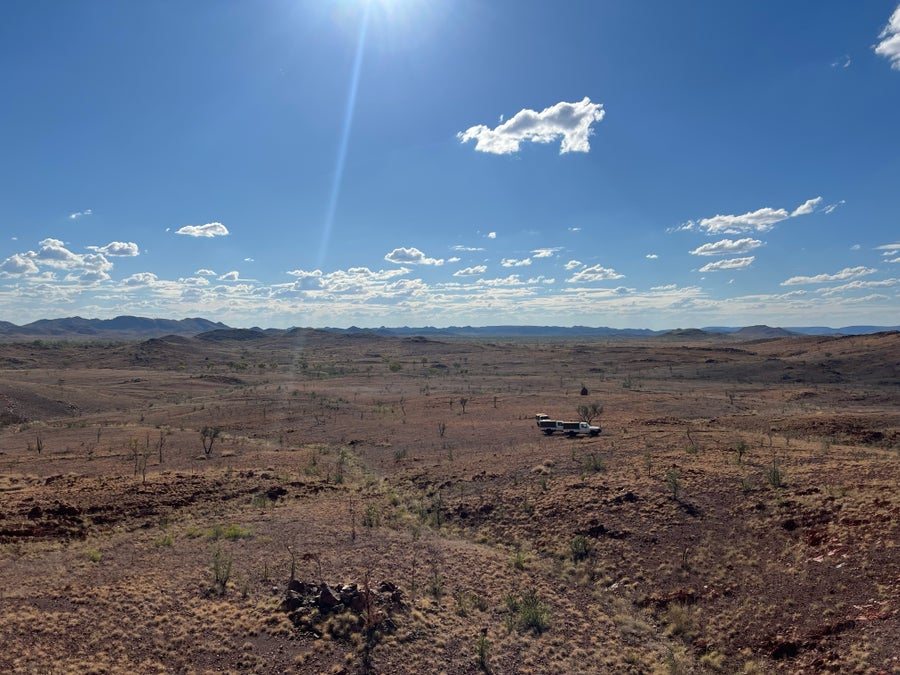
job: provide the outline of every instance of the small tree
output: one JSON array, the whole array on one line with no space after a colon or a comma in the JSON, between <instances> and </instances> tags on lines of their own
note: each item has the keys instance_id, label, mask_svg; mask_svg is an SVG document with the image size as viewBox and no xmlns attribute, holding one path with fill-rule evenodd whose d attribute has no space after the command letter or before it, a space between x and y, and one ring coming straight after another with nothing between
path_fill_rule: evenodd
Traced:
<instances>
[{"instance_id":1,"label":"small tree","mask_svg":"<svg viewBox=\"0 0 900 675\"><path fill-rule=\"evenodd\" d=\"M461 397L459 400L460 405L462 409L462 413L465 414L465 408L469 401L469 399L465 397Z\"/></svg>"},{"instance_id":2,"label":"small tree","mask_svg":"<svg viewBox=\"0 0 900 675\"><path fill-rule=\"evenodd\" d=\"M201 440L206 458L210 456L214 442L221 434L221 429L217 427L204 426L201 432Z\"/></svg>"},{"instance_id":3,"label":"small tree","mask_svg":"<svg viewBox=\"0 0 900 675\"><path fill-rule=\"evenodd\" d=\"M681 489L681 483L680 479L681 475L680 471L676 468L670 468L665 474L665 480L672 494L673 498L677 501L679 497L680 487Z\"/></svg>"},{"instance_id":4,"label":"small tree","mask_svg":"<svg viewBox=\"0 0 900 675\"><path fill-rule=\"evenodd\" d=\"M577 410L580 420L590 424L603 413L603 407L600 403L595 401L589 404L578 405Z\"/></svg>"}]
</instances>

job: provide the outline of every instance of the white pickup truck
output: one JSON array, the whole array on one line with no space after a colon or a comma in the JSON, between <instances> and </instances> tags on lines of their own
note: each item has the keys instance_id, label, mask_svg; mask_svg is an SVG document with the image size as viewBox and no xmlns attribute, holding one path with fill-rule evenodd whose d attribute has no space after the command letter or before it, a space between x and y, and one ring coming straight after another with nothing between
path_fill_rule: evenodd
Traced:
<instances>
[{"instance_id":1,"label":"white pickup truck","mask_svg":"<svg viewBox=\"0 0 900 675\"><path fill-rule=\"evenodd\" d=\"M573 438L577 436L589 436L594 437L600 434L601 428L597 426L593 426L586 422L582 421L569 421L551 420L547 414L536 414L536 419L537 427L547 435L553 435L556 431Z\"/></svg>"}]
</instances>

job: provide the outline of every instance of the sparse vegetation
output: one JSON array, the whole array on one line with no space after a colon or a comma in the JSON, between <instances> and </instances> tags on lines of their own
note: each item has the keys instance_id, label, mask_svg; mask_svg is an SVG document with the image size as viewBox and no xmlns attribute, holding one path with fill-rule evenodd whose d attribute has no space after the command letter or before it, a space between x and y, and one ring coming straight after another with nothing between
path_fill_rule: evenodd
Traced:
<instances>
[{"instance_id":1,"label":"sparse vegetation","mask_svg":"<svg viewBox=\"0 0 900 675\"><path fill-rule=\"evenodd\" d=\"M535 589L530 589L519 595L512 595L507 597L507 607L513 614L513 624L521 630L530 631L538 636L550 629L550 615L549 608L539 598Z\"/></svg>"},{"instance_id":2,"label":"sparse vegetation","mask_svg":"<svg viewBox=\"0 0 900 675\"><path fill-rule=\"evenodd\" d=\"M672 495L673 500L674 499L678 501L681 489L681 471L676 468L668 469L665 474L665 481L668 488Z\"/></svg>"},{"instance_id":3,"label":"sparse vegetation","mask_svg":"<svg viewBox=\"0 0 900 675\"><path fill-rule=\"evenodd\" d=\"M890 672L894 644L885 638L900 587L889 563L897 496L900 437L896 387L889 369L854 369L853 363L893 363L895 337L842 338L833 356L842 382L819 381L820 340L769 340L745 350L732 343L679 343L641 340L579 346L578 361L566 341L445 342L308 334L303 341L273 334L249 342L222 340L97 346L3 346L7 365L3 390L22 420L0 416L0 629L6 643L0 666L4 672L37 672L52 662L65 672L185 672L189 670L308 672L585 672L772 672L777 671ZM535 428L533 412L572 412L587 377L591 396L604 401L602 435L573 441L546 437ZM318 603L323 583L333 595ZM197 435L211 452L196 452ZM446 439L443 418L455 425Z\"/></svg>"}]
</instances>

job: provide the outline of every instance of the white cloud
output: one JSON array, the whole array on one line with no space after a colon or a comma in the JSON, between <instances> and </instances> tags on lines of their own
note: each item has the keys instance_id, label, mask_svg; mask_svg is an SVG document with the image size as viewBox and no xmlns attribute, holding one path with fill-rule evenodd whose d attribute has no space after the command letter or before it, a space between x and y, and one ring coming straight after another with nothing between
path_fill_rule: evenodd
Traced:
<instances>
[{"instance_id":1,"label":"white cloud","mask_svg":"<svg viewBox=\"0 0 900 675\"><path fill-rule=\"evenodd\" d=\"M497 233L493 231L491 231L485 236L490 239L496 239L497 237Z\"/></svg>"},{"instance_id":2,"label":"white cloud","mask_svg":"<svg viewBox=\"0 0 900 675\"><path fill-rule=\"evenodd\" d=\"M654 260L658 259L658 255L654 253L650 253L645 255L645 257L650 260Z\"/></svg>"},{"instance_id":3,"label":"white cloud","mask_svg":"<svg viewBox=\"0 0 900 675\"><path fill-rule=\"evenodd\" d=\"M653 287L649 290L656 292L663 292L672 291L677 289L677 284L670 284L666 285Z\"/></svg>"},{"instance_id":4,"label":"white cloud","mask_svg":"<svg viewBox=\"0 0 900 675\"><path fill-rule=\"evenodd\" d=\"M455 263L460 262L461 258L455 256L448 259L447 260L448 263Z\"/></svg>"},{"instance_id":5,"label":"white cloud","mask_svg":"<svg viewBox=\"0 0 900 675\"><path fill-rule=\"evenodd\" d=\"M148 272L134 274L122 280L122 283L127 286L149 286L154 284L158 279L156 274Z\"/></svg>"},{"instance_id":6,"label":"white cloud","mask_svg":"<svg viewBox=\"0 0 900 675\"><path fill-rule=\"evenodd\" d=\"M54 238L47 238L39 242L40 248L37 252L29 251L21 255L32 260L35 265L68 271L66 279L70 281L83 281L88 282L103 281L109 279L108 272L113 268L113 264L101 253L81 254L74 253L66 248L64 242Z\"/></svg>"},{"instance_id":7,"label":"white cloud","mask_svg":"<svg viewBox=\"0 0 900 675\"><path fill-rule=\"evenodd\" d=\"M601 265L594 265L575 273L573 276L566 280L569 283L581 283L617 279L623 278L625 276L614 271L614 269L602 267Z\"/></svg>"},{"instance_id":8,"label":"white cloud","mask_svg":"<svg viewBox=\"0 0 900 675\"><path fill-rule=\"evenodd\" d=\"M501 266L506 267L516 267L527 266L532 264L531 258L519 259L509 258L505 258L501 260Z\"/></svg>"},{"instance_id":9,"label":"white cloud","mask_svg":"<svg viewBox=\"0 0 900 675\"><path fill-rule=\"evenodd\" d=\"M203 225L188 225L180 228L174 233L195 237L205 237L209 238L219 236L225 236L229 234L228 229L222 223L216 222Z\"/></svg>"},{"instance_id":10,"label":"white cloud","mask_svg":"<svg viewBox=\"0 0 900 675\"><path fill-rule=\"evenodd\" d=\"M477 252L486 250L482 247L470 247L459 245L455 245L451 247L451 250L461 252Z\"/></svg>"},{"instance_id":11,"label":"white cloud","mask_svg":"<svg viewBox=\"0 0 900 675\"><path fill-rule=\"evenodd\" d=\"M842 205L846 203L846 200L840 200L833 204L827 205L821 209L825 214L829 214L833 212L837 207Z\"/></svg>"},{"instance_id":12,"label":"white cloud","mask_svg":"<svg viewBox=\"0 0 900 675\"><path fill-rule=\"evenodd\" d=\"M900 251L900 243L891 243L893 244L888 244L877 246L876 249L877 250L887 251L884 255L888 255L893 254L892 252Z\"/></svg>"},{"instance_id":13,"label":"white cloud","mask_svg":"<svg viewBox=\"0 0 900 675\"><path fill-rule=\"evenodd\" d=\"M68 274L65 279L67 281L75 281L89 284L93 284L110 280L110 275L105 271L98 269L91 270L85 270Z\"/></svg>"},{"instance_id":14,"label":"white cloud","mask_svg":"<svg viewBox=\"0 0 900 675\"><path fill-rule=\"evenodd\" d=\"M438 266L443 265L444 259L427 258L423 252L414 247L407 248L400 247L393 250L384 256L386 261L401 264L410 264L433 265Z\"/></svg>"},{"instance_id":15,"label":"white cloud","mask_svg":"<svg viewBox=\"0 0 900 675\"><path fill-rule=\"evenodd\" d=\"M561 247L554 247L552 248L542 248L533 250L532 253L534 258L547 258L551 257L559 251Z\"/></svg>"},{"instance_id":16,"label":"white cloud","mask_svg":"<svg viewBox=\"0 0 900 675\"><path fill-rule=\"evenodd\" d=\"M874 288L882 288L900 285L900 279L893 278L876 281L852 281L846 284L841 285L825 289L821 289L821 294L827 296L840 294L849 291Z\"/></svg>"},{"instance_id":17,"label":"white cloud","mask_svg":"<svg viewBox=\"0 0 900 675\"><path fill-rule=\"evenodd\" d=\"M243 259L244 262L255 262L255 259L251 257L248 257Z\"/></svg>"},{"instance_id":18,"label":"white cloud","mask_svg":"<svg viewBox=\"0 0 900 675\"><path fill-rule=\"evenodd\" d=\"M739 215L720 215L695 221L690 221L675 229L690 231L696 230L704 232L709 235L728 234L740 234L748 232L768 232L778 223L786 219L811 213L822 201L821 196L807 200L790 213L782 208L777 209L766 207Z\"/></svg>"},{"instance_id":19,"label":"white cloud","mask_svg":"<svg viewBox=\"0 0 900 675\"><path fill-rule=\"evenodd\" d=\"M239 271L232 270L218 277L218 281L235 281L239 280Z\"/></svg>"},{"instance_id":20,"label":"white cloud","mask_svg":"<svg viewBox=\"0 0 900 675\"><path fill-rule=\"evenodd\" d=\"M457 134L461 142L476 140L475 150L495 154L508 154L518 152L522 142L550 143L562 137L560 154L571 152L586 152L590 150L589 138L592 133L591 125L602 120L605 114L602 104L594 104L586 97L579 102L560 102L539 112L524 108L511 118L492 129L484 125L477 125Z\"/></svg>"},{"instance_id":21,"label":"white cloud","mask_svg":"<svg viewBox=\"0 0 900 675\"><path fill-rule=\"evenodd\" d=\"M37 274L39 270L32 257L25 254L17 253L7 258L0 266L0 276L12 276L16 277L26 275Z\"/></svg>"},{"instance_id":22,"label":"white cloud","mask_svg":"<svg viewBox=\"0 0 900 675\"><path fill-rule=\"evenodd\" d=\"M780 222L790 217L787 211L783 209L775 209L767 207L740 215L717 215L713 217L702 219L691 227L685 229L698 229L704 231L708 234L738 234L750 231L766 232L772 229L776 223Z\"/></svg>"},{"instance_id":23,"label":"white cloud","mask_svg":"<svg viewBox=\"0 0 900 675\"><path fill-rule=\"evenodd\" d=\"M139 248L137 244L132 242L111 242L103 247L89 246L86 248L111 257L133 257L139 255Z\"/></svg>"},{"instance_id":24,"label":"white cloud","mask_svg":"<svg viewBox=\"0 0 900 675\"><path fill-rule=\"evenodd\" d=\"M890 60L892 69L900 70L900 5L898 5L891 16L888 23L878 36L881 40L874 48L876 53Z\"/></svg>"},{"instance_id":25,"label":"white cloud","mask_svg":"<svg viewBox=\"0 0 900 675\"><path fill-rule=\"evenodd\" d=\"M460 269L453 273L453 276L461 277L466 276L473 276L482 274L487 271L487 266L483 265L479 265Z\"/></svg>"},{"instance_id":26,"label":"white cloud","mask_svg":"<svg viewBox=\"0 0 900 675\"><path fill-rule=\"evenodd\" d=\"M297 278L292 287L296 290L316 290L323 287L323 274L321 270L317 269L312 271L295 270L287 273Z\"/></svg>"},{"instance_id":27,"label":"white cloud","mask_svg":"<svg viewBox=\"0 0 900 675\"><path fill-rule=\"evenodd\" d=\"M65 244L60 240L52 238L47 238L39 242L40 248L37 253L29 251L29 255L44 264L54 267L67 269L77 267L81 257L65 248Z\"/></svg>"},{"instance_id":28,"label":"white cloud","mask_svg":"<svg viewBox=\"0 0 900 675\"><path fill-rule=\"evenodd\" d=\"M93 214L92 209L87 209L83 211L80 211L69 214L69 219L77 219L84 216L89 216Z\"/></svg>"},{"instance_id":29,"label":"white cloud","mask_svg":"<svg viewBox=\"0 0 900 675\"><path fill-rule=\"evenodd\" d=\"M567 229L571 232L579 232L583 229L581 227L573 226L571 227L570 227Z\"/></svg>"},{"instance_id":30,"label":"white cloud","mask_svg":"<svg viewBox=\"0 0 900 675\"><path fill-rule=\"evenodd\" d=\"M705 272L727 270L746 269L755 261L754 255L749 257L735 258L722 260L709 263L700 268L699 272Z\"/></svg>"},{"instance_id":31,"label":"white cloud","mask_svg":"<svg viewBox=\"0 0 900 675\"><path fill-rule=\"evenodd\" d=\"M549 278L542 275L537 276L539 277L529 278L527 281L528 284L540 284L551 285L555 283L555 278Z\"/></svg>"},{"instance_id":32,"label":"white cloud","mask_svg":"<svg viewBox=\"0 0 900 675\"><path fill-rule=\"evenodd\" d=\"M567 262L563 267L568 271L575 269L584 265L581 261L575 260L574 259Z\"/></svg>"},{"instance_id":33,"label":"white cloud","mask_svg":"<svg viewBox=\"0 0 900 675\"><path fill-rule=\"evenodd\" d=\"M705 244L689 252L693 255L704 256L729 255L734 255L748 252L762 245L760 240L748 238L743 238L738 240L724 239L717 242Z\"/></svg>"},{"instance_id":34,"label":"white cloud","mask_svg":"<svg viewBox=\"0 0 900 675\"><path fill-rule=\"evenodd\" d=\"M186 278L179 278L176 283L180 286L203 287L209 286L210 283L209 280L203 277L190 277Z\"/></svg>"},{"instance_id":35,"label":"white cloud","mask_svg":"<svg viewBox=\"0 0 900 675\"><path fill-rule=\"evenodd\" d=\"M849 55L845 55L831 63L831 68L839 68L846 69L851 65L852 61Z\"/></svg>"},{"instance_id":36,"label":"white cloud","mask_svg":"<svg viewBox=\"0 0 900 675\"><path fill-rule=\"evenodd\" d=\"M520 286L524 283L516 273L503 278L487 279L479 279L475 282L479 285L491 287L502 286Z\"/></svg>"},{"instance_id":37,"label":"white cloud","mask_svg":"<svg viewBox=\"0 0 900 675\"><path fill-rule=\"evenodd\" d=\"M833 281L839 281L851 279L875 273L877 269L860 266L855 267L846 268L834 274L821 274L813 276L794 276L780 283L783 286L805 284L812 284L827 283Z\"/></svg>"},{"instance_id":38,"label":"white cloud","mask_svg":"<svg viewBox=\"0 0 900 675\"><path fill-rule=\"evenodd\" d=\"M815 198L809 199L799 206L791 213L791 217L796 217L796 216L809 214L813 212L823 200L821 196Z\"/></svg>"},{"instance_id":39,"label":"white cloud","mask_svg":"<svg viewBox=\"0 0 900 675\"><path fill-rule=\"evenodd\" d=\"M195 272L196 275L207 276L215 276L216 272L210 269L204 268L200 269Z\"/></svg>"}]
</instances>

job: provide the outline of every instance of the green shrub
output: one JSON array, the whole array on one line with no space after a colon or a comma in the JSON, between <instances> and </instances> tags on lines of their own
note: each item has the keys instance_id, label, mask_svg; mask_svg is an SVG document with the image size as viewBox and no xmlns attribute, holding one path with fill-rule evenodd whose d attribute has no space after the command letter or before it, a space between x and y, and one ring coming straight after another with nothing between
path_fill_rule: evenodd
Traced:
<instances>
[{"instance_id":1,"label":"green shrub","mask_svg":"<svg viewBox=\"0 0 900 675\"><path fill-rule=\"evenodd\" d=\"M220 539L235 540L252 536L252 530L249 528L244 528L239 525L235 524L228 525L227 527L217 524L208 530L206 534L207 538L215 541Z\"/></svg>"},{"instance_id":2,"label":"green shrub","mask_svg":"<svg viewBox=\"0 0 900 675\"><path fill-rule=\"evenodd\" d=\"M366 506L362 521L362 526L372 528L379 526L380 522L380 517L377 509L375 505L370 503Z\"/></svg>"},{"instance_id":3,"label":"green shrub","mask_svg":"<svg viewBox=\"0 0 900 675\"><path fill-rule=\"evenodd\" d=\"M673 498L677 500L680 492L681 484L680 479L681 473L678 469L672 468L665 473L665 480L668 487L672 494Z\"/></svg>"},{"instance_id":4,"label":"green shrub","mask_svg":"<svg viewBox=\"0 0 900 675\"><path fill-rule=\"evenodd\" d=\"M583 535L576 535L570 542L570 553L573 561L578 562L588 557L593 549L589 540Z\"/></svg>"},{"instance_id":5,"label":"green shrub","mask_svg":"<svg viewBox=\"0 0 900 675\"><path fill-rule=\"evenodd\" d=\"M782 487L784 483L783 479L783 475L775 460L774 459L772 465L767 470L767 479L772 488L777 488L775 489Z\"/></svg>"},{"instance_id":6,"label":"green shrub","mask_svg":"<svg viewBox=\"0 0 900 675\"><path fill-rule=\"evenodd\" d=\"M536 592L532 589L523 594L520 599L518 610L518 619L520 627L524 630L527 629L533 630L535 634L540 634L546 631L550 627L549 618L549 609L537 596Z\"/></svg>"},{"instance_id":7,"label":"green shrub","mask_svg":"<svg viewBox=\"0 0 900 675\"><path fill-rule=\"evenodd\" d=\"M604 472L606 468L602 457L596 453L589 453L584 459L582 464L583 464L584 471L596 473Z\"/></svg>"}]
</instances>

